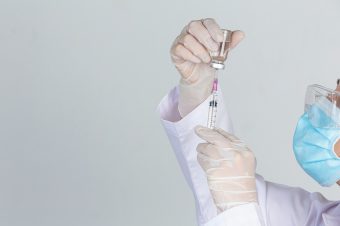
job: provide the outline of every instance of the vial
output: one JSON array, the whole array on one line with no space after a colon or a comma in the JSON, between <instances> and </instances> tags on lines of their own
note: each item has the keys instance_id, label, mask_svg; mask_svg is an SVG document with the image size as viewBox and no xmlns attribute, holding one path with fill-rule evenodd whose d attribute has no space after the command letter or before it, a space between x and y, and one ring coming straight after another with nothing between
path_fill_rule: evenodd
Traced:
<instances>
[{"instance_id":1,"label":"vial","mask_svg":"<svg viewBox=\"0 0 340 226\"><path fill-rule=\"evenodd\" d=\"M225 66L224 63L227 57L229 50L231 41L231 37L232 31L224 29L222 29L223 35L223 41L219 43L219 47L217 51L212 51L211 50L210 55L212 59L210 66L216 69L217 70L224 69Z\"/></svg>"}]
</instances>

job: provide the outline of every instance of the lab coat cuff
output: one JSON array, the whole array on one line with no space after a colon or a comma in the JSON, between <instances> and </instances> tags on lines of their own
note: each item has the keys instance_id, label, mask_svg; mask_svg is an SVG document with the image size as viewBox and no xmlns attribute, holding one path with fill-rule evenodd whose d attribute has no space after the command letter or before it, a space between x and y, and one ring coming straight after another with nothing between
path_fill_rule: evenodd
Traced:
<instances>
[{"instance_id":1,"label":"lab coat cuff","mask_svg":"<svg viewBox=\"0 0 340 226\"><path fill-rule=\"evenodd\" d=\"M195 108L194 110L189 113L182 119L178 110L179 88L175 87L163 98L158 107L158 111L161 117L163 125L169 128L176 128L176 132L180 135L185 135L190 132L197 125L207 126L208 111L210 96L202 103Z\"/></svg>"},{"instance_id":2,"label":"lab coat cuff","mask_svg":"<svg viewBox=\"0 0 340 226\"><path fill-rule=\"evenodd\" d=\"M199 125L203 126L207 126L209 103L211 99L212 95L209 96L204 102L199 105L189 113L182 119L178 110L179 88L175 87L163 98L158 107L158 111L160 115L163 125L168 128L176 129L176 133L181 137L185 136L193 130L195 126ZM233 129L232 124L230 120L229 115L225 107L223 95L221 91L219 91L219 104L216 121L216 127L220 128L230 133L233 133Z\"/></svg>"},{"instance_id":3,"label":"lab coat cuff","mask_svg":"<svg viewBox=\"0 0 340 226\"><path fill-rule=\"evenodd\" d=\"M208 222L202 225L203 226L247 226L251 225L252 226L265 226L264 222L262 218L261 211L259 205L256 203L250 203L248 204L247 204L236 206L225 211L221 213L214 218L212 219Z\"/></svg>"}]
</instances>

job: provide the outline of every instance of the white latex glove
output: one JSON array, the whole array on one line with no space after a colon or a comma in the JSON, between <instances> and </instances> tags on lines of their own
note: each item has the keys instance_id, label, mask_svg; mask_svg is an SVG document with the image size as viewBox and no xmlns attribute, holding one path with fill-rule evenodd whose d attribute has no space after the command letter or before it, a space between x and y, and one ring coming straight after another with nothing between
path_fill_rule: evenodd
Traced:
<instances>
[{"instance_id":1,"label":"white latex glove","mask_svg":"<svg viewBox=\"0 0 340 226\"><path fill-rule=\"evenodd\" d=\"M175 40L170 51L172 61L179 72L181 76L180 84L179 109L180 115L184 117L205 100L210 95L215 71L210 65L211 58L209 52L218 50L219 46L218 43L223 40L223 34L219 26L214 19L208 18L206 19L192 21L186 26L184 28L179 36ZM244 37L244 33L241 31L233 31L231 39L230 49L234 48Z\"/></svg>"},{"instance_id":2,"label":"white latex glove","mask_svg":"<svg viewBox=\"0 0 340 226\"><path fill-rule=\"evenodd\" d=\"M202 143L197 146L198 156L198 161L206 174L209 187L213 198L218 210L222 212L231 207L252 202L257 202L257 195L255 179L255 158L253 152L238 138L220 129L212 130L208 128L200 126L196 126L195 130L197 135L208 143Z\"/></svg>"}]
</instances>

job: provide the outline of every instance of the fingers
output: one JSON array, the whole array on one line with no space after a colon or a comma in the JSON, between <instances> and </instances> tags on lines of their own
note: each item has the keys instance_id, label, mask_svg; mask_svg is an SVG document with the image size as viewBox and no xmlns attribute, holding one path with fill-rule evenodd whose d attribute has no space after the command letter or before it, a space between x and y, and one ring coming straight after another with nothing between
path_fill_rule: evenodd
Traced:
<instances>
[{"instance_id":1,"label":"fingers","mask_svg":"<svg viewBox=\"0 0 340 226\"><path fill-rule=\"evenodd\" d=\"M237 30L232 32L231 40L230 49L232 49L236 47L244 38L245 37L245 33L243 31Z\"/></svg>"},{"instance_id":2,"label":"fingers","mask_svg":"<svg viewBox=\"0 0 340 226\"><path fill-rule=\"evenodd\" d=\"M220 168L226 165L232 165L233 159L234 161L235 151L231 148L222 148L218 147L215 145L207 143L202 143L197 146L197 159L202 168L207 172L212 169L215 168Z\"/></svg>"},{"instance_id":3,"label":"fingers","mask_svg":"<svg viewBox=\"0 0 340 226\"><path fill-rule=\"evenodd\" d=\"M337 85L335 91L340 92L340 79L337 79Z\"/></svg>"},{"instance_id":4,"label":"fingers","mask_svg":"<svg viewBox=\"0 0 340 226\"><path fill-rule=\"evenodd\" d=\"M339 93L340 91L340 79L337 79L337 85L334 91L337 92L339 92L337 93L332 93L327 95L327 99L334 104L336 104L337 108L340 108L340 98L338 94Z\"/></svg>"},{"instance_id":5,"label":"fingers","mask_svg":"<svg viewBox=\"0 0 340 226\"><path fill-rule=\"evenodd\" d=\"M220 129L213 130L206 127L200 126L196 126L195 129L196 134L202 139L206 141L210 144L215 145L219 150L219 155L224 158L228 156L223 156L225 155L229 155L228 152L232 150L243 151L247 151L251 152L251 151L245 143L241 140L235 136Z\"/></svg>"},{"instance_id":6,"label":"fingers","mask_svg":"<svg viewBox=\"0 0 340 226\"><path fill-rule=\"evenodd\" d=\"M234 135L223 130L219 128L216 128L218 129L214 129L217 131L225 137L231 141L233 147L239 150L246 151L251 151L245 143L240 139Z\"/></svg>"},{"instance_id":7,"label":"fingers","mask_svg":"<svg viewBox=\"0 0 340 226\"><path fill-rule=\"evenodd\" d=\"M245 143L237 137L223 130L218 128L214 130L201 126L196 126L195 129L196 134L201 138L211 144L215 145L220 148L222 148L221 151L226 148L235 149L241 151L247 151L251 152L251 151Z\"/></svg>"},{"instance_id":8,"label":"fingers","mask_svg":"<svg viewBox=\"0 0 340 226\"><path fill-rule=\"evenodd\" d=\"M196 134L201 138L211 144L213 144L219 147L230 147L230 140L229 140L217 131L210 129L206 127L200 126L196 126L195 129Z\"/></svg>"},{"instance_id":9,"label":"fingers","mask_svg":"<svg viewBox=\"0 0 340 226\"><path fill-rule=\"evenodd\" d=\"M203 44L203 46L207 48L208 50L217 51L219 47L217 43L218 42L215 42L205 26L204 26L200 20L198 21L193 21L188 24L186 32L194 36L199 42Z\"/></svg>"},{"instance_id":10,"label":"fingers","mask_svg":"<svg viewBox=\"0 0 340 226\"><path fill-rule=\"evenodd\" d=\"M216 151L217 150L212 147L205 147L203 146L208 146L212 144L202 143L197 146L197 150L198 152L197 156L197 160L200 165L203 169L205 171L215 167L219 167L220 163L219 164L220 160L218 158ZM208 156L209 154L214 156L215 157L211 158ZM209 153L211 152L214 152L214 154Z\"/></svg>"},{"instance_id":11,"label":"fingers","mask_svg":"<svg viewBox=\"0 0 340 226\"><path fill-rule=\"evenodd\" d=\"M335 91L340 92L340 79L337 79L337 85ZM340 107L340 98L338 97L336 101L336 104L339 109Z\"/></svg>"},{"instance_id":12,"label":"fingers","mask_svg":"<svg viewBox=\"0 0 340 226\"><path fill-rule=\"evenodd\" d=\"M214 129L225 137L233 142L237 142L241 141L240 139L232 134L225 131L219 128L216 128L218 129Z\"/></svg>"},{"instance_id":13,"label":"fingers","mask_svg":"<svg viewBox=\"0 0 340 226\"><path fill-rule=\"evenodd\" d=\"M184 27L180 35L176 39L171 50L173 61L176 63L183 63L184 61L188 61L195 64L202 63L210 63L211 57L209 51L213 52L219 50L219 42L223 41L223 33L221 29L214 19L208 17L207 19L191 21L188 25ZM236 47L240 41L244 38L244 33L241 31L233 31L231 39L230 49Z\"/></svg>"},{"instance_id":14,"label":"fingers","mask_svg":"<svg viewBox=\"0 0 340 226\"><path fill-rule=\"evenodd\" d=\"M178 42L182 44L185 47L203 62L205 63L209 63L211 59L209 54L208 52L203 45L196 40L191 34L185 34L180 38Z\"/></svg>"},{"instance_id":15,"label":"fingers","mask_svg":"<svg viewBox=\"0 0 340 226\"><path fill-rule=\"evenodd\" d=\"M215 145L208 143L201 143L196 147L199 156L202 157L207 158L210 160L232 160L234 156L234 154L233 156L234 149L230 147L228 148L221 148Z\"/></svg>"},{"instance_id":16,"label":"fingers","mask_svg":"<svg viewBox=\"0 0 340 226\"><path fill-rule=\"evenodd\" d=\"M177 43L173 48L171 52L172 52L172 57L175 63L181 63L184 61L189 61L193 63L201 63L201 59L194 55L191 51L186 48L185 47L183 44Z\"/></svg>"},{"instance_id":17,"label":"fingers","mask_svg":"<svg viewBox=\"0 0 340 226\"><path fill-rule=\"evenodd\" d=\"M217 23L216 23L214 19L210 18L208 18L203 20L202 21L203 25L204 25L215 42L222 42L223 40L223 33L221 29Z\"/></svg>"}]
</instances>

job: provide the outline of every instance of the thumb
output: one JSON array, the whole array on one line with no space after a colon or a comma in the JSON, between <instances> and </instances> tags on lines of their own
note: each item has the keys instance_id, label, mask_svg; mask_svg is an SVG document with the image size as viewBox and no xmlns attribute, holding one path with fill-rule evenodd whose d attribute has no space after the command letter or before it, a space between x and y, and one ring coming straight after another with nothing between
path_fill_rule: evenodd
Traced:
<instances>
[{"instance_id":1,"label":"thumb","mask_svg":"<svg viewBox=\"0 0 340 226\"><path fill-rule=\"evenodd\" d=\"M230 46L230 49L232 49L236 47L245 37L245 33L243 31L237 30L235 31L233 31L232 34Z\"/></svg>"},{"instance_id":2,"label":"thumb","mask_svg":"<svg viewBox=\"0 0 340 226\"><path fill-rule=\"evenodd\" d=\"M228 139L233 142L241 142L241 140L237 137L234 135L223 130L219 128L217 128L216 131L218 132Z\"/></svg>"},{"instance_id":3,"label":"thumb","mask_svg":"<svg viewBox=\"0 0 340 226\"><path fill-rule=\"evenodd\" d=\"M195 129L196 134L202 139L211 144L215 145L219 147L229 147L230 145L230 141L221 134L215 130L207 128L207 127L200 126L196 126Z\"/></svg>"}]
</instances>

